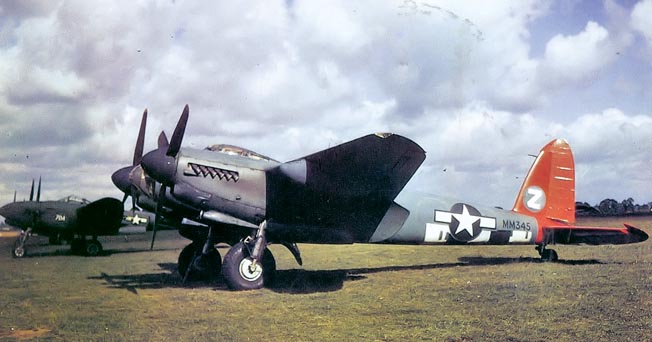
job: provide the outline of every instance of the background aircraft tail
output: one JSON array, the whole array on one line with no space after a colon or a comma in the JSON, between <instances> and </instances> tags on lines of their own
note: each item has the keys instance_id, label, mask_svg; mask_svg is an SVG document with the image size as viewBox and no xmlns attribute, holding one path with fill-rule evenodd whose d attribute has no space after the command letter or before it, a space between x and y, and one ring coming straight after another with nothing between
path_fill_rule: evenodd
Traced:
<instances>
[{"instance_id":1,"label":"background aircraft tail","mask_svg":"<svg viewBox=\"0 0 652 342\"><path fill-rule=\"evenodd\" d=\"M117 233L123 218L124 209L121 201L113 198L103 198L90 203L82 207L77 210L77 223L86 235L111 235Z\"/></svg>"},{"instance_id":2,"label":"background aircraft tail","mask_svg":"<svg viewBox=\"0 0 652 342\"><path fill-rule=\"evenodd\" d=\"M575 173L573 156L569 145L565 139L557 139L550 142L542 148L528 173L520 190L513 208L513 212L534 216L541 223L545 222L557 224L561 223L572 224L575 220Z\"/></svg>"}]
</instances>

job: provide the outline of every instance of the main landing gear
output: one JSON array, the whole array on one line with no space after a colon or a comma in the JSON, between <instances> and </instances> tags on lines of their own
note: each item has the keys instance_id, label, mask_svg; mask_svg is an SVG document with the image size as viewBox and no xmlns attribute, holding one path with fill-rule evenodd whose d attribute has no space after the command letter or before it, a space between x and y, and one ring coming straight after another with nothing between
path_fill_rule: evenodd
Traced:
<instances>
[{"instance_id":1,"label":"main landing gear","mask_svg":"<svg viewBox=\"0 0 652 342\"><path fill-rule=\"evenodd\" d=\"M535 248L539 253L543 262L554 262L558 260L558 255L556 251L552 249L547 249L546 250L545 245L538 245Z\"/></svg>"},{"instance_id":2,"label":"main landing gear","mask_svg":"<svg viewBox=\"0 0 652 342\"><path fill-rule=\"evenodd\" d=\"M218 237L216 233L217 228L210 227L206 239L195 237L192 243L186 246L181 252L178 259L178 270L184 281L191 280L209 280L217 277L222 272L226 285L233 290L249 290L258 289L270 284L273 279L276 269L276 263L273 255L267 247L268 243L266 237L267 221L262 221L255 233L238 242L234 243L222 261L220 254L214 246L217 242L221 242L224 237ZM300 253L295 243L281 243L289 249L299 264L302 264Z\"/></svg>"},{"instance_id":3,"label":"main landing gear","mask_svg":"<svg viewBox=\"0 0 652 342\"><path fill-rule=\"evenodd\" d=\"M265 232L267 225L267 221L263 221L259 226L255 237L248 237L234 245L225 256L224 261L223 275L226 283L229 288L233 290L250 290L262 288L265 284L270 285L276 269L276 262L271 252L267 247Z\"/></svg>"},{"instance_id":4,"label":"main landing gear","mask_svg":"<svg viewBox=\"0 0 652 342\"><path fill-rule=\"evenodd\" d=\"M214 247L217 241L213 227L210 227L206 241L196 240L186 246L181 252L178 258L178 271L185 281L192 280L210 280L216 278L219 274L221 270L222 264L221 256L218 250Z\"/></svg>"},{"instance_id":5,"label":"main landing gear","mask_svg":"<svg viewBox=\"0 0 652 342\"><path fill-rule=\"evenodd\" d=\"M95 235L91 240L86 240L85 236L74 238L71 242L71 250L73 254L80 254L90 256L97 256L103 251L102 246ZM15 258L23 258L26 254L26 243L32 235L32 228L29 228L22 232L15 242L12 251L12 256Z\"/></svg>"},{"instance_id":6,"label":"main landing gear","mask_svg":"<svg viewBox=\"0 0 652 342\"><path fill-rule=\"evenodd\" d=\"M75 237L71 242L71 250L73 254L79 254L89 256L98 256L102 252L103 248L100 242L98 241L95 235L91 240L87 240L85 236L80 237Z\"/></svg>"}]
</instances>

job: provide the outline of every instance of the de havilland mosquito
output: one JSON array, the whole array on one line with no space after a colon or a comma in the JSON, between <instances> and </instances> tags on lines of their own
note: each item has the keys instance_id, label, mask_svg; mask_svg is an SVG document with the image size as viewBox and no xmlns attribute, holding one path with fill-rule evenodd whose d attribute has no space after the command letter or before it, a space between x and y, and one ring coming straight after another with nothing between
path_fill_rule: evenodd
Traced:
<instances>
[{"instance_id":1,"label":"de havilland mosquito","mask_svg":"<svg viewBox=\"0 0 652 342\"><path fill-rule=\"evenodd\" d=\"M180 253L178 269L181 273L196 272L222 273L229 288L236 290L258 289L274 276L275 260L267 245L274 243L286 245L301 265L301 259L297 243L345 244L358 243L431 244L534 244L543 260L555 261L558 253L546 247L551 244L621 244L645 241L649 237L642 230L626 225L621 228L575 226L575 175L573 155L567 141L560 139L553 140L541 149L524 181L512 210L479 207L463 201L447 200L432 195L400 193L403 188L425 159L425 152L419 145L402 136L388 133L368 135L289 162L282 163L243 148L233 147L201 150L181 147L189 112L187 104L170 140L160 138L158 148L144 155L139 163L147 176L161 184L156 200L173 209L180 205L187 210L184 217L207 225L203 233L187 234L194 241ZM224 241L232 246L222 260L214 245Z\"/></svg>"},{"instance_id":2,"label":"de havilland mosquito","mask_svg":"<svg viewBox=\"0 0 652 342\"><path fill-rule=\"evenodd\" d=\"M41 201L41 181L39 178L38 189L34 200L34 181L32 184L29 201L15 201L0 207L0 215L4 217L7 224L22 230L12 249L12 256L19 258L25 256L26 250L25 244L32 234L36 234L49 237L51 243L56 243L62 240L69 242L73 252L94 256L98 255L102 250L102 244L97 240L97 236L114 235L118 234L123 216L123 205L119 200L111 198L103 198L93 202L74 196L70 196L54 201ZM88 240L88 236L93 238Z\"/></svg>"}]
</instances>

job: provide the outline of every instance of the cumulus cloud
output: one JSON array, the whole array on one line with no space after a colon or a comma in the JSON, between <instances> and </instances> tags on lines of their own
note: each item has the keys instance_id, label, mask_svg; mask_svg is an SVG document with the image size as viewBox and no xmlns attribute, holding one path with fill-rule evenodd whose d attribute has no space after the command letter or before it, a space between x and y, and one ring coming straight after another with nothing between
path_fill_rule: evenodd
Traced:
<instances>
[{"instance_id":1,"label":"cumulus cloud","mask_svg":"<svg viewBox=\"0 0 652 342\"><path fill-rule=\"evenodd\" d=\"M570 31L550 31L545 40L533 41L530 26L553 15L549 1L498 1L479 10L477 5L457 1L337 2L262 1L245 3L163 1L120 1L102 4L74 1L7 1L0 5L4 19L0 26L0 139L3 148L0 184L29 188L30 178L46 175L53 193L79 192L86 197L120 196L110 182L111 171L130 163L142 110L149 109L146 149L154 148L160 130L171 132L186 102L191 114L184 145L198 148L217 143L239 144L280 160L291 160L372 132L391 131L411 138L428 150L428 157L415 182L430 191L506 206L518 188L534 153L551 138L565 136L576 145L579 162L596 170L618 160L617 148L601 146L599 137L614 136L620 144L626 135L644 142L649 138L645 119L651 114L636 102L615 98L610 110L573 112L561 121L545 113L550 99L558 99L559 92L586 92L588 82L608 76L619 65L615 51L626 53L628 28L595 20L579 23ZM641 32L645 30L638 18L650 1L646 0L631 9L631 27ZM647 156L642 149L629 149L628 163ZM617 69L621 85L638 79ZM532 56L532 45L546 46L542 56ZM13 195L1 193L0 200ZM581 186L596 185L589 180Z\"/></svg>"},{"instance_id":2,"label":"cumulus cloud","mask_svg":"<svg viewBox=\"0 0 652 342\"><path fill-rule=\"evenodd\" d=\"M652 21L649 19L652 18L652 0L644 0L637 3L634 7L631 13L631 24L632 28L641 33L647 40L648 44L652 44Z\"/></svg>"},{"instance_id":3,"label":"cumulus cloud","mask_svg":"<svg viewBox=\"0 0 652 342\"><path fill-rule=\"evenodd\" d=\"M589 21L582 32L576 35L571 36L557 35L550 40L546 46L544 59L542 63L542 76L546 81L554 85L562 83L583 81L596 78L601 69L612 61L615 55L610 51L609 38L609 32L603 27L595 22Z\"/></svg>"}]
</instances>

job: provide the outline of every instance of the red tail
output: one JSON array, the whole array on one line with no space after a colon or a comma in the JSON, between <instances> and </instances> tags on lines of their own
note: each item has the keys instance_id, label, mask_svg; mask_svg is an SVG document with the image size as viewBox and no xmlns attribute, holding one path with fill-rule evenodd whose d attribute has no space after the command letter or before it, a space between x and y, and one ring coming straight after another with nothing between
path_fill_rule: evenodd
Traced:
<instances>
[{"instance_id":1,"label":"red tail","mask_svg":"<svg viewBox=\"0 0 652 342\"><path fill-rule=\"evenodd\" d=\"M542 148L525 179L513 208L513 211L535 217L540 226L563 223L572 224L575 220L575 183L574 160L569 144L563 139L557 139L550 142Z\"/></svg>"}]
</instances>

